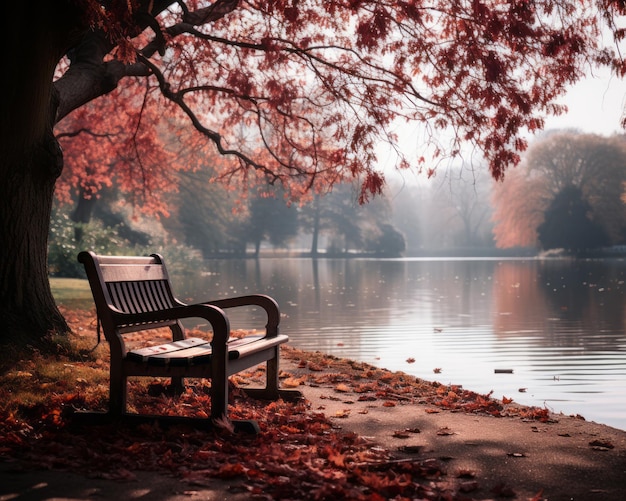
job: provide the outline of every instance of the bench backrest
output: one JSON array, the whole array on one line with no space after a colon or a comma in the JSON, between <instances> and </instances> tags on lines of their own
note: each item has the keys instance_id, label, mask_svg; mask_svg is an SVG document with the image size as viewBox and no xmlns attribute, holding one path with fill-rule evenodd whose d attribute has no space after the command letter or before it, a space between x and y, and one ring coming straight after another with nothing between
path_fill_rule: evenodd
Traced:
<instances>
[{"instance_id":1,"label":"bench backrest","mask_svg":"<svg viewBox=\"0 0 626 501\"><path fill-rule=\"evenodd\" d=\"M119 324L114 315L115 310L132 314L160 310L182 305L174 296L166 267L162 256L155 254L148 256L111 256L97 255L92 252L83 251L78 256L78 260L84 265L96 306L97 312L107 338L115 329L119 332L131 332L145 329L146 325L134 324ZM151 329L164 326L173 327L180 325L175 320L150 324Z\"/></svg>"}]
</instances>

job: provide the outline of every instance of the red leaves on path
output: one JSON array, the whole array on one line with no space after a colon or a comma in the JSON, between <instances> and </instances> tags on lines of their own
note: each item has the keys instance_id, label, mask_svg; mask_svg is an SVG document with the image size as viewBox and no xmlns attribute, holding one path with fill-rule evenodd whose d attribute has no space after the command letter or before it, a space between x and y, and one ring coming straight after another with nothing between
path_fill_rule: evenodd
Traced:
<instances>
[{"instance_id":1,"label":"red leaves on path","mask_svg":"<svg viewBox=\"0 0 626 501\"><path fill-rule=\"evenodd\" d=\"M75 384L45 382L31 361L11 377L19 377L34 388L50 390L43 403L9 406L4 398L0 400L0 460L20 460L24 465L38 468L70 470L95 477L128 481L134 479L137 471L165 472L193 485L208 485L211 478L232 479L233 484L247 490L252 499L388 499L393 498L460 499L436 482L446 474L441 462L431 459L397 460L386 450L353 434L337 431L325 415L310 409L307 402L263 402L247 398L245 391L233 390L230 410L230 419L254 419L260 424L261 432L257 435L234 433L224 425L213 431L204 431L181 425L163 427L155 422L150 424L84 425L71 419L75 408L102 409L106 385L96 379ZM531 419L548 419L548 413L540 409L517 409L492 399L460 388L422 381L401 373L393 373L368 365L315 353L304 354L291 348L283 350L284 357L301 361L298 367L304 370L310 364L311 370L304 375L284 373L281 377L295 387L302 384L321 385L359 394L359 398L382 407L411 403L428 404L426 411L434 408L488 414L495 416L516 415ZM170 396L160 381L147 386L133 383L131 404L137 412L206 417L210 406L207 381L198 381L179 396ZM68 370L103 370L103 361L99 359L88 362L67 361ZM239 386L256 382L264 376L263 371L251 372L231 378ZM89 332L88 318L69 314ZM405 430L405 433L416 433L420 430Z\"/></svg>"}]
</instances>

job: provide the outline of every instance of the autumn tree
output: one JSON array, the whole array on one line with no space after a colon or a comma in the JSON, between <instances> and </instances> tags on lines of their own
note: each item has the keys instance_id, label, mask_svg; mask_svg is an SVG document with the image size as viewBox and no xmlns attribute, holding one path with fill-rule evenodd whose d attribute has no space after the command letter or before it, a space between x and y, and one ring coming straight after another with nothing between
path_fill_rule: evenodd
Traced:
<instances>
[{"instance_id":1,"label":"autumn tree","mask_svg":"<svg viewBox=\"0 0 626 501\"><path fill-rule=\"evenodd\" d=\"M607 245L609 240L606 232L602 226L591 218L591 205L585 200L582 190L578 187L571 185L563 188L554 198L545 212L544 220L537 229L538 239L543 249L562 249L571 253L576 254Z\"/></svg>"},{"instance_id":2,"label":"autumn tree","mask_svg":"<svg viewBox=\"0 0 626 501\"><path fill-rule=\"evenodd\" d=\"M374 228L366 235L366 239L364 247L365 251L381 257L399 257L406 251L406 241L404 235L390 223L382 223Z\"/></svg>"},{"instance_id":3,"label":"autumn tree","mask_svg":"<svg viewBox=\"0 0 626 501\"><path fill-rule=\"evenodd\" d=\"M179 118L164 111L153 92L144 95L138 79L131 79L125 86L88 103L72 113L55 127L55 134L64 152L65 159L63 172L56 183L55 194L61 205L76 204L71 216L77 223L88 223L100 200L112 191L118 193L135 211L158 218L169 216L170 202L166 195L178 192L182 173L189 173L187 183L192 182L193 174L203 170L208 174L194 181L207 185L219 169L216 165L227 161L207 148L207 142L190 128L185 129Z\"/></svg>"},{"instance_id":4,"label":"autumn tree","mask_svg":"<svg viewBox=\"0 0 626 501\"><path fill-rule=\"evenodd\" d=\"M336 185L331 192L315 195L309 203L302 204L299 213L300 228L303 233L311 235L311 246L310 253L312 257L318 257L320 237L324 235L343 239L343 244L347 241L359 244L361 243L361 234L357 223L356 204L350 185Z\"/></svg>"},{"instance_id":5,"label":"autumn tree","mask_svg":"<svg viewBox=\"0 0 626 501\"><path fill-rule=\"evenodd\" d=\"M426 240L431 249L466 249L491 247L491 234L490 217L492 209L489 198L493 182L484 166L465 164L450 167L446 170L445 175L439 176L430 184L428 193L422 207Z\"/></svg>"},{"instance_id":6,"label":"autumn tree","mask_svg":"<svg viewBox=\"0 0 626 501\"><path fill-rule=\"evenodd\" d=\"M490 193L494 182L482 164L472 165L468 162L463 164L448 166L437 171L436 177L425 182L413 185L396 183L392 190L394 224L404 233L407 243L408 252L413 254L464 253L476 254L494 246L492 236Z\"/></svg>"},{"instance_id":7,"label":"autumn tree","mask_svg":"<svg viewBox=\"0 0 626 501\"><path fill-rule=\"evenodd\" d=\"M165 197L171 215L161 220L165 229L171 237L196 249L206 258L224 253L239 254L245 253L245 227L247 215L237 202L240 196L235 190L226 190L218 183L211 183L216 171L211 167L207 167L194 171L182 170L178 172L176 186L177 190ZM214 159L208 158L209 164Z\"/></svg>"},{"instance_id":8,"label":"autumn tree","mask_svg":"<svg viewBox=\"0 0 626 501\"><path fill-rule=\"evenodd\" d=\"M352 251L365 252L381 255L397 256L404 252L406 245L404 237L395 227L392 222L392 208L390 200L384 195L377 198L364 205L358 204L358 192L353 185L346 183L336 184L330 192L316 195L310 202L301 204L299 213L300 229L303 234L311 234L311 253L314 257L318 255L320 236L327 237L327 252L343 254Z\"/></svg>"},{"instance_id":9,"label":"autumn tree","mask_svg":"<svg viewBox=\"0 0 626 501\"><path fill-rule=\"evenodd\" d=\"M572 188L580 190L582 202L589 205L590 210L589 217L603 228L612 243L620 243L624 237L623 232L626 222L626 207L622 201L623 184L626 180L626 141L620 136L608 138L595 135L561 131L547 134L531 145L521 166L508 174L506 180L494 188L494 235L499 248L540 246L537 230L545 220L547 212L557 197L564 199L571 198Z\"/></svg>"},{"instance_id":10,"label":"autumn tree","mask_svg":"<svg viewBox=\"0 0 626 501\"><path fill-rule=\"evenodd\" d=\"M376 169L379 143L390 143L398 167L432 168L425 158L414 160L400 150L394 133L400 120L421 123L432 136L432 155L457 154L466 141L483 151L494 177L500 178L508 165L515 164L526 145L520 134L540 129L546 114L564 111L556 102L566 86L580 78L590 61L614 66L619 73L622 61L599 45L598 26L605 20L621 38L612 16L624 14L622 2L605 1L577 0L408 1L357 0L353 1L268 0L57 0L10 1L4 6L0 36L5 49L3 99L0 123L0 168L3 181L0 196L0 313L3 322L2 339L40 340L47 332L68 330L52 298L47 278L46 245L54 188L65 164L53 128L100 97L110 101L117 114L95 115L91 125L108 122L120 114L128 119L129 143L135 150L127 171L146 203L157 203L159 190L150 183L156 164L143 158L150 135L147 116L164 115L186 119L213 151L232 159L218 178L283 183L296 194L347 178L361 181L361 201L381 191L385 177ZM113 177L120 177L120 141L112 139L100 149ZM256 131L244 138L237 134L242 124ZM446 132L449 143L438 139L438 131Z\"/></svg>"},{"instance_id":11,"label":"autumn tree","mask_svg":"<svg viewBox=\"0 0 626 501\"><path fill-rule=\"evenodd\" d=\"M280 190L263 188L256 191L249 201L248 206L248 215L244 232L246 241L253 243L255 256L259 256L261 243L266 240L276 247L283 246L298 233L298 214L296 208L285 200L284 193Z\"/></svg>"}]
</instances>

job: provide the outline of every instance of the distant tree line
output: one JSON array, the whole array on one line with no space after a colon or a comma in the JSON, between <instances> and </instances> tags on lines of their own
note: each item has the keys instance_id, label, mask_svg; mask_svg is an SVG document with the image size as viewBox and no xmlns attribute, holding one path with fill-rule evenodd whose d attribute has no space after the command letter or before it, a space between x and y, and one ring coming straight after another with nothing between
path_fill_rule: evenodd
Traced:
<instances>
[{"instance_id":1,"label":"distant tree line","mask_svg":"<svg viewBox=\"0 0 626 501\"><path fill-rule=\"evenodd\" d=\"M300 200L294 200L278 186L230 186L213 182L215 173L209 168L179 171L176 176L177 189L165 195L168 214L156 219L143 216L125 201L125 193L113 182L95 198L76 193L71 204L57 205L50 235L50 259L52 272L70 275L80 273L75 264L75 254L82 248L96 248L104 252L144 252L163 244L169 245L169 253L193 254L200 259L222 256L259 256L265 250L286 250L316 257L365 255L383 257L448 254L493 255L508 250L512 252L557 249L570 254L587 253L601 247L626 244L626 142L623 136L605 137L568 131L546 133L531 144L520 167L509 172L503 182L495 182L485 169L464 166L449 169L426 182L412 184L391 179L385 196L378 196L366 204L358 204L358 189L347 183L336 184L331 191L306 195Z\"/></svg>"},{"instance_id":2,"label":"distant tree line","mask_svg":"<svg viewBox=\"0 0 626 501\"><path fill-rule=\"evenodd\" d=\"M279 187L263 186L245 190L227 189L221 184L211 182L211 173L205 169L193 172L178 172L178 192L167 195L168 216L155 219L138 214L125 202L123 193L114 186L102 191L101 196L84 199L77 195L74 205L56 205L50 234L49 257L52 273L64 275L81 275L75 263L75 256L81 248L96 248L98 252L127 253L152 252L151 247L164 244L184 246L202 258L233 256L259 256L264 248L293 250L303 255L320 256L366 255L384 257L399 257L406 249L405 237L393 224L389 199L380 196L364 206L358 203L358 193L352 184L338 184L329 193L315 195L296 204Z\"/></svg>"}]
</instances>

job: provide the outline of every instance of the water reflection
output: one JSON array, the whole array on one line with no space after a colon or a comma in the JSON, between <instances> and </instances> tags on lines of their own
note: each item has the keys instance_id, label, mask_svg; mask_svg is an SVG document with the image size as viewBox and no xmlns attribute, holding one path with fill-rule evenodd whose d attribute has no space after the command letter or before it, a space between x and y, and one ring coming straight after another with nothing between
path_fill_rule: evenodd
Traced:
<instances>
[{"instance_id":1,"label":"water reflection","mask_svg":"<svg viewBox=\"0 0 626 501\"><path fill-rule=\"evenodd\" d=\"M292 345L309 350L320 350L447 383L462 384L467 388L515 398L520 403L544 406L570 414L577 413L591 419L626 429L626 343L623 308L625 263L620 260L579 261L555 260L365 260L261 259L257 260L216 260L207 262L202 274L175 281L181 294L191 300L264 292L275 297L281 306L283 332L289 333ZM233 323L251 320L261 314L254 311L242 311ZM496 368L513 369L513 374L494 374Z\"/></svg>"}]
</instances>

